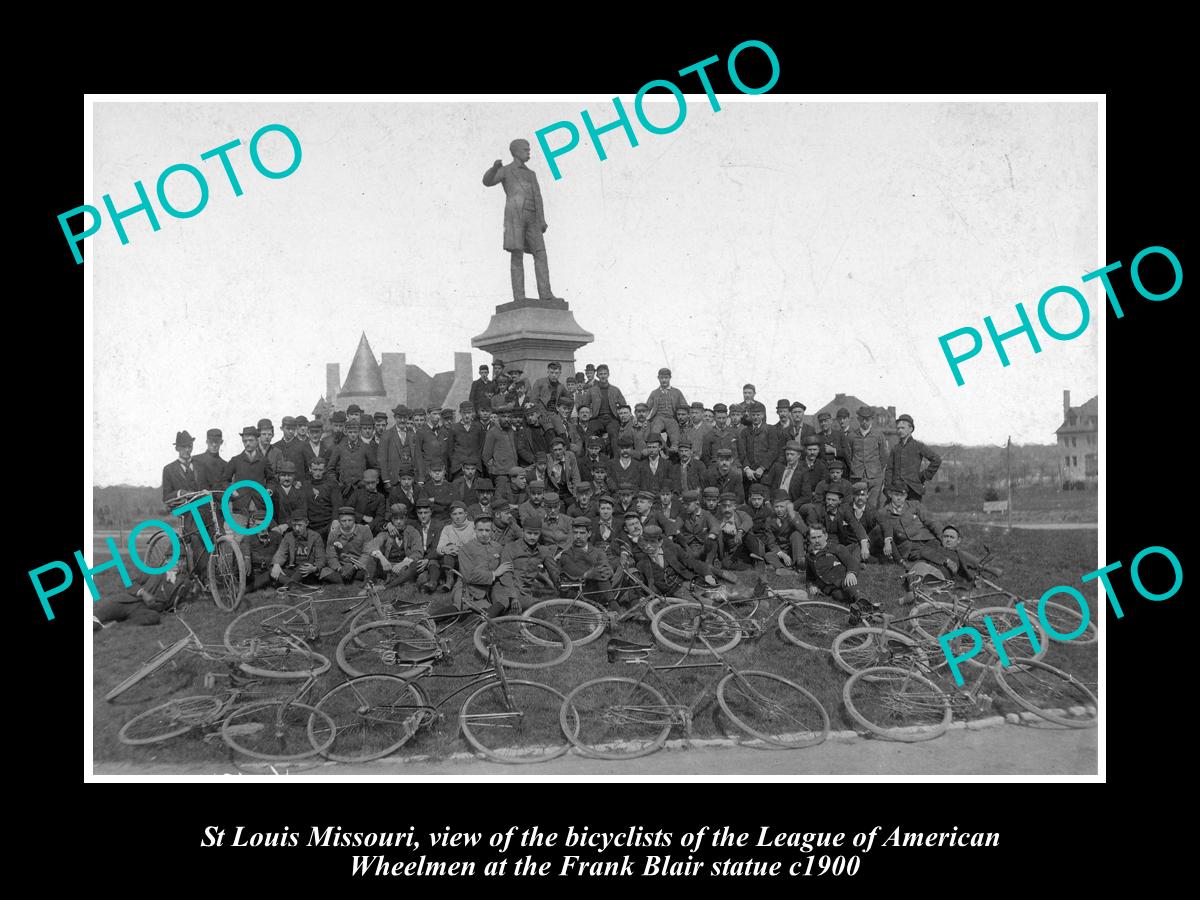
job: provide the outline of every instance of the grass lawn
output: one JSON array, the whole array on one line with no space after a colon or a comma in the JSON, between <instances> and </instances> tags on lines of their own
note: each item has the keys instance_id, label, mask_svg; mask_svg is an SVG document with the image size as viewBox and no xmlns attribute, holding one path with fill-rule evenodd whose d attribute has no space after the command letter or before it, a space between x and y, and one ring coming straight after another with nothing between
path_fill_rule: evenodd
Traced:
<instances>
[{"instance_id":1,"label":"grass lawn","mask_svg":"<svg viewBox=\"0 0 1200 900\"><path fill-rule=\"evenodd\" d=\"M1097 489L1062 491L1050 485L1015 486L1012 499L1013 520L1021 522L1098 522L1098 494ZM927 486L924 502L935 515L942 516L952 512L958 521L993 521L1003 523L1007 518L1005 514L984 515L983 510L984 497L982 489L949 491L947 485L937 485L942 491L934 494L932 486ZM1007 499L1007 492L1001 489L1000 500Z\"/></svg>"},{"instance_id":2,"label":"grass lawn","mask_svg":"<svg viewBox=\"0 0 1200 900\"><path fill-rule=\"evenodd\" d=\"M141 627L120 624L94 633L93 710L94 757L98 761L177 763L212 761L214 771L229 771L230 752L219 738L206 740L198 730L168 742L141 747L123 746L116 736L122 725L137 713L171 698L211 693L202 686L205 673L223 668L189 652L109 703L103 695L163 645L187 634L175 616L167 616L159 626ZM987 538L1006 576L999 582L1021 596L1035 599L1051 585L1077 583L1081 574L1095 569L1096 533L1090 531L1014 532ZM817 696L828 710L833 730L853 729L854 725L843 707L841 692L845 677L829 654L802 650L780 637L776 624L777 600L758 614L766 627L760 640L743 643L726 655L732 665L777 673L800 683ZM586 646L576 648L566 663L551 669L519 671L514 677L544 682L565 693L586 680L611 675L630 676L635 667L606 662L604 637ZM400 752L440 757L469 748L457 730L457 711L465 691L442 708L446 718L441 728L420 732ZM867 596L884 602L886 612L903 616L898 565L866 565L861 583ZM1072 672L1085 683L1097 681L1096 647L1054 643L1044 661ZM182 616L204 641L219 644L230 617L206 601L193 604ZM689 703L722 673L719 669L667 673L664 678L681 702ZM708 704L696 713L694 725L697 738L737 732L725 723L710 689ZM484 668L468 634L452 662L437 671L470 672ZM426 679L422 682L434 702L459 685L455 679ZM652 641L648 626L631 620L616 636L645 643ZM311 702L345 679L335 662L330 671L320 677ZM248 595L240 610L277 602L271 590ZM802 587L802 582L793 575L777 576L772 569L765 577L776 588ZM981 715L1020 711L995 688L996 704ZM97 579L103 594L119 589L119 582L106 572ZM655 650L649 660L659 665L675 662L680 655ZM338 635L313 647L333 660ZM331 588L328 593L357 593L349 588ZM748 584L757 576L749 571L741 575ZM671 737L683 737L678 728Z\"/></svg>"}]
</instances>

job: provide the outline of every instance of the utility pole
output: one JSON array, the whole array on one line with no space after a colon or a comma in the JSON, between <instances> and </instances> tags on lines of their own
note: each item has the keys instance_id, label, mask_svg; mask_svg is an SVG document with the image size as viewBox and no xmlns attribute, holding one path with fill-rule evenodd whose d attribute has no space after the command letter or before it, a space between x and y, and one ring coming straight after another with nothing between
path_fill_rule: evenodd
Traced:
<instances>
[{"instance_id":1,"label":"utility pole","mask_svg":"<svg viewBox=\"0 0 1200 900\"><path fill-rule=\"evenodd\" d=\"M1012 529L1012 494L1013 496L1011 465L1011 435L1009 435L1006 444L1006 469L1008 485L1007 520L1007 529L1010 533Z\"/></svg>"}]
</instances>

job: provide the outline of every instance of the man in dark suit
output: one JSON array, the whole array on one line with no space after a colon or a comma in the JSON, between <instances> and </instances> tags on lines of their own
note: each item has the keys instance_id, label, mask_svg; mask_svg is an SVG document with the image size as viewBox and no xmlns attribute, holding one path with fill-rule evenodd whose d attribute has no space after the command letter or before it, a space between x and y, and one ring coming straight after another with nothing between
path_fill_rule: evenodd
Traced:
<instances>
[{"instance_id":1,"label":"man in dark suit","mask_svg":"<svg viewBox=\"0 0 1200 900\"><path fill-rule=\"evenodd\" d=\"M620 407L629 405L619 387L609 384L609 368L607 364L597 365L595 380L587 386L584 401L597 421L602 425L608 437L608 454L614 458L617 454L617 440L620 429Z\"/></svg>"},{"instance_id":2,"label":"man in dark suit","mask_svg":"<svg viewBox=\"0 0 1200 900\"><path fill-rule=\"evenodd\" d=\"M892 484L898 480L908 486L908 498L918 502L923 499L924 485L935 477L941 463L941 456L921 442L913 438L914 425L912 417L903 413L897 420L898 441L890 452L884 478L885 484ZM924 460L925 467L921 468Z\"/></svg>"},{"instance_id":3,"label":"man in dark suit","mask_svg":"<svg viewBox=\"0 0 1200 900\"><path fill-rule=\"evenodd\" d=\"M745 492L742 474L733 469L733 451L727 448L722 448L716 452L716 466L707 472L705 487L715 487L720 494L728 492L734 494L738 504L745 503Z\"/></svg>"},{"instance_id":4,"label":"man in dark suit","mask_svg":"<svg viewBox=\"0 0 1200 900\"><path fill-rule=\"evenodd\" d=\"M646 458L640 462L641 472L640 489L652 492L656 497L663 486L673 486L675 482L675 475L673 465L660 454L661 442L661 436L656 432L651 432L647 438L645 446Z\"/></svg>"},{"instance_id":5,"label":"man in dark suit","mask_svg":"<svg viewBox=\"0 0 1200 900\"><path fill-rule=\"evenodd\" d=\"M194 438L185 430L177 433L174 446L179 457L164 467L162 479L162 494L164 504L177 499L183 495L200 490L199 479L196 467L191 461Z\"/></svg>"},{"instance_id":6,"label":"man in dark suit","mask_svg":"<svg viewBox=\"0 0 1200 900\"><path fill-rule=\"evenodd\" d=\"M773 497L776 491L781 491L787 493L789 501L794 508L801 505L808 500L805 490L806 486L801 459L801 446L796 440L788 440L784 446L783 459L775 462L764 477L763 482L769 489L769 494Z\"/></svg>"},{"instance_id":7,"label":"man in dark suit","mask_svg":"<svg viewBox=\"0 0 1200 900\"><path fill-rule=\"evenodd\" d=\"M206 451L192 458L192 462L197 471L198 485L200 489L213 491L220 490L223 485L222 476L227 461L220 456L220 452L223 441L222 430L215 428L207 430L206 439Z\"/></svg>"},{"instance_id":8,"label":"man in dark suit","mask_svg":"<svg viewBox=\"0 0 1200 900\"><path fill-rule=\"evenodd\" d=\"M479 407L484 399L490 399L493 385L488 375L489 369L487 365L481 365L479 368L479 378L472 382L469 397L469 401L473 409L477 412Z\"/></svg>"},{"instance_id":9,"label":"man in dark suit","mask_svg":"<svg viewBox=\"0 0 1200 900\"><path fill-rule=\"evenodd\" d=\"M607 480L610 488L626 482L639 486L641 482L641 463L634 458L634 442L632 438L626 436L618 439L618 456L607 463L608 475Z\"/></svg>"},{"instance_id":10,"label":"man in dark suit","mask_svg":"<svg viewBox=\"0 0 1200 900\"><path fill-rule=\"evenodd\" d=\"M694 442L688 438L681 438L678 448L679 454L679 461L675 468L676 488L680 495L691 490L699 491L704 487L707 471L703 464L695 457L695 449Z\"/></svg>"},{"instance_id":11,"label":"man in dark suit","mask_svg":"<svg viewBox=\"0 0 1200 900\"><path fill-rule=\"evenodd\" d=\"M766 472L775 462L779 454L779 435L777 430L764 425L765 407L757 401L752 401L747 410L751 424L742 428L739 433L737 454L742 466L747 489L754 482L761 481Z\"/></svg>"},{"instance_id":12,"label":"man in dark suit","mask_svg":"<svg viewBox=\"0 0 1200 900\"><path fill-rule=\"evenodd\" d=\"M385 489L391 489L396 484L399 470L406 466L416 470L415 443L414 435L410 428L411 416L410 410L405 405L398 405L393 409L394 425L383 434L378 451L378 461Z\"/></svg>"},{"instance_id":13,"label":"man in dark suit","mask_svg":"<svg viewBox=\"0 0 1200 900\"><path fill-rule=\"evenodd\" d=\"M643 529L641 542L645 552L637 560L637 569L645 583L664 596L684 596L687 588L693 579L702 577L707 584L713 587L716 583L712 567L700 559L686 554L674 541L664 541L664 531L656 525L651 525Z\"/></svg>"},{"instance_id":14,"label":"man in dark suit","mask_svg":"<svg viewBox=\"0 0 1200 900\"><path fill-rule=\"evenodd\" d=\"M484 435L482 427L475 421L474 405L465 401L460 404L460 421L451 425L448 448L449 464L449 473L451 480L455 479L467 460L481 460Z\"/></svg>"}]
</instances>

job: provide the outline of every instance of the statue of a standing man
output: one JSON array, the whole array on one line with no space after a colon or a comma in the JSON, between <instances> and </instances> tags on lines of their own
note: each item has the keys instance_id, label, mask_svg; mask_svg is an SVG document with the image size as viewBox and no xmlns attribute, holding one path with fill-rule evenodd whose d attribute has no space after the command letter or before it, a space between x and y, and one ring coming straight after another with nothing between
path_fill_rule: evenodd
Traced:
<instances>
[{"instance_id":1,"label":"statue of a standing man","mask_svg":"<svg viewBox=\"0 0 1200 900\"><path fill-rule=\"evenodd\" d=\"M559 299L553 296L549 281L548 264L543 235L547 228L539 185L535 173L525 165L531 155L529 141L518 139L511 142L509 148L514 160L507 166L497 159L483 175L483 184L488 187L502 183L506 196L503 248L510 253L510 269L514 301L525 301L523 253L532 253L539 300Z\"/></svg>"}]
</instances>

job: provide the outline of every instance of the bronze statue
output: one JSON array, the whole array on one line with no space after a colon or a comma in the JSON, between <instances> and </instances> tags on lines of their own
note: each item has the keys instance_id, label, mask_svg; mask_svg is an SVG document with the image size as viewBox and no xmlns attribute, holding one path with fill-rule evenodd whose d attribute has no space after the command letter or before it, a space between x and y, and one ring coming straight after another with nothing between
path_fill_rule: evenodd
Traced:
<instances>
[{"instance_id":1,"label":"bronze statue","mask_svg":"<svg viewBox=\"0 0 1200 900\"><path fill-rule=\"evenodd\" d=\"M502 183L506 196L503 248L510 253L510 270L514 301L525 301L523 253L532 253L539 300L554 300L549 281L548 264L543 235L547 228L539 185L535 173L525 165L531 155L529 141L518 139L511 142L509 148L514 160L508 165L503 165L500 159L495 160L491 168L483 174L483 184L488 187Z\"/></svg>"}]
</instances>

